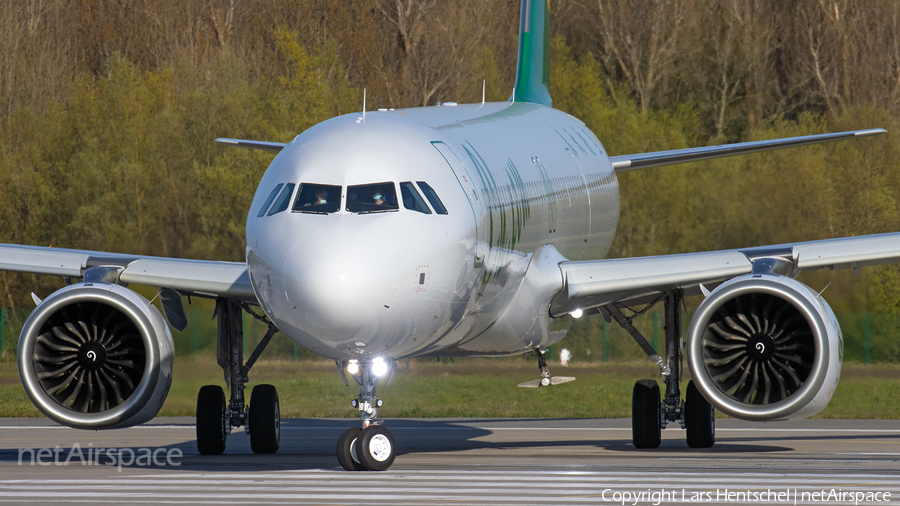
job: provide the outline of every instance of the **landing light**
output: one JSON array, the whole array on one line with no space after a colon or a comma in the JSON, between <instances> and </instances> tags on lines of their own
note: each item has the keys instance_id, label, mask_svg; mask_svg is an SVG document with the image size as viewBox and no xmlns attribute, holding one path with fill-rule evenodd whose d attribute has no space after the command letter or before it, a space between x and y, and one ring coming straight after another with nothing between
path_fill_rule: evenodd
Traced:
<instances>
[{"instance_id":1,"label":"landing light","mask_svg":"<svg viewBox=\"0 0 900 506\"><path fill-rule=\"evenodd\" d=\"M573 311L569 314L574 318L579 318L583 315L583 311L581 309L577 309Z\"/></svg>"},{"instance_id":2,"label":"landing light","mask_svg":"<svg viewBox=\"0 0 900 506\"><path fill-rule=\"evenodd\" d=\"M359 373L359 365L357 360L350 360L347 366L347 370L351 375L355 375Z\"/></svg>"},{"instance_id":3,"label":"landing light","mask_svg":"<svg viewBox=\"0 0 900 506\"><path fill-rule=\"evenodd\" d=\"M377 357L372 360L371 365L371 370L374 375L378 377L384 376L388 371L388 365L382 357Z\"/></svg>"}]
</instances>

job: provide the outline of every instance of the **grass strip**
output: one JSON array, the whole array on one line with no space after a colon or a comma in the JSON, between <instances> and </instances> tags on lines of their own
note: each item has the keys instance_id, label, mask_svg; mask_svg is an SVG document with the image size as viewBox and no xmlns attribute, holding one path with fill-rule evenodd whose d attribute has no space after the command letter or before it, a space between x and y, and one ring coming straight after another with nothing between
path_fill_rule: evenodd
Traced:
<instances>
[{"instance_id":1,"label":"grass strip","mask_svg":"<svg viewBox=\"0 0 900 506\"><path fill-rule=\"evenodd\" d=\"M656 367L642 363L596 363L576 365L566 368L551 365L551 373L578 377L577 381L550 388L533 389L517 388L517 383L538 378L537 365L518 359L465 359L449 363L420 360L411 360L408 368L402 360L390 385L378 384L378 396L386 401L378 414L388 418L417 417L626 418L631 416L631 398L633 385L637 379L658 378ZM332 361L260 361L250 373L250 386L262 383L275 384L279 393L282 416L293 418L356 418L357 412L349 404L359 391L351 378L349 387L344 386ZM858 419L900 419L900 398L894 395L900 388L900 365L863 365L850 363L844 365L842 379L830 404L817 418ZM205 384L224 384L222 372L211 358L193 358L176 360L174 382L159 416L194 416L197 391ZM19 382L15 362L3 360L0 364L0 417L38 417L42 415L31 403Z\"/></svg>"}]
</instances>

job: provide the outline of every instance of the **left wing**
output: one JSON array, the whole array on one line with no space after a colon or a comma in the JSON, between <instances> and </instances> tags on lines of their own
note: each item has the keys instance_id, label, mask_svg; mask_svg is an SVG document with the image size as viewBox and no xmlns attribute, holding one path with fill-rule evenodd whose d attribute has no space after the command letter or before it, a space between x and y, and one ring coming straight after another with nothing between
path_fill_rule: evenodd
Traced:
<instances>
[{"instance_id":1,"label":"left wing","mask_svg":"<svg viewBox=\"0 0 900 506\"><path fill-rule=\"evenodd\" d=\"M119 269L118 281L125 283L134 283L175 290L183 294L229 298L251 302L256 302L245 263L196 260L122 254L61 248L0 244L0 270L59 276L70 278L83 278L86 270L92 267L115 267Z\"/></svg>"},{"instance_id":2,"label":"left wing","mask_svg":"<svg viewBox=\"0 0 900 506\"><path fill-rule=\"evenodd\" d=\"M610 160L615 171L619 172L665 165L670 165L759 152L829 142L851 139L883 134L887 130L875 129L843 132L739 143L664 151L627 155L611 156Z\"/></svg>"},{"instance_id":3,"label":"left wing","mask_svg":"<svg viewBox=\"0 0 900 506\"><path fill-rule=\"evenodd\" d=\"M563 289L551 303L550 316L557 317L579 309L586 310L619 301L639 303L650 300L665 291L678 288L684 289L687 295L700 294L702 290L737 276L750 273L757 262L769 262L768 269L792 277L802 272L823 268L840 269L852 268L857 275L859 267L900 262L900 233L883 234L853 237L740 249L658 256L587 261L560 262L564 285Z\"/></svg>"}]
</instances>

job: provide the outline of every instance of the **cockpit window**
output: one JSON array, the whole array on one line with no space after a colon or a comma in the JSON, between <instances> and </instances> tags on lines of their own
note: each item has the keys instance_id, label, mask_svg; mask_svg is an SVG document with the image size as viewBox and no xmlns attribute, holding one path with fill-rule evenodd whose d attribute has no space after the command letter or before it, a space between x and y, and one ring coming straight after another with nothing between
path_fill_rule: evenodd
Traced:
<instances>
[{"instance_id":1,"label":"cockpit window","mask_svg":"<svg viewBox=\"0 0 900 506\"><path fill-rule=\"evenodd\" d=\"M291 211L298 212L320 214L326 214L338 212L340 208L341 190L340 186L304 183L300 185L293 207Z\"/></svg>"},{"instance_id":2,"label":"cockpit window","mask_svg":"<svg viewBox=\"0 0 900 506\"><path fill-rule=\"evenodd\" d=\"M431 211L418 192L412 182L400 182L401 197L405 209L407 209L426 214L431 214Z\"/></svg>"},{"instance_id":3,"label":"cockpit window","mask_svg":"<svg viewBox=\"0 0 900 506\"><path fill-rule=\"evenodd\" d=\"M426 182L418 181L417 184L433 207L436 213L444 215L449 213L442 203L435 191Z\"/></svg>"},{"instance_id":4,"label":"cockpit window","mask_svg":"<svg viewBox=\"0 0 900 506\"><path fill-rule=\"evenodd\" d=\"M260 217L264 216L266 212L278 194L278 193L284 185L284 183L279 183L272 191L265 201L263 205L259 211L257 216Z\"/></svg>"},{"instance_id":5,"label":"cockpit window","mask_svg":"<svg viewBox=\"0 0 900 506\"><path fill-rule=\"evenodd\" d=\"M290 199L292 195L295 184L291 183L286 184L284 189L269 212L267 216L271 216L278 213L286 210L290 202Z\"/></svg>"},{"instance_id":6,"label":"cockpit window","mask_svg":"<svg viewBox=\"0 0 900 506\"><path fill-rule=\"evenodd\" d=\"M390 182L372 184L349 186L347 192L347 199L346 210L352 213L360 213L360 214L377 212L394 211L398 210L398 206L394 184Z\"/></svg>"}]
</instances>

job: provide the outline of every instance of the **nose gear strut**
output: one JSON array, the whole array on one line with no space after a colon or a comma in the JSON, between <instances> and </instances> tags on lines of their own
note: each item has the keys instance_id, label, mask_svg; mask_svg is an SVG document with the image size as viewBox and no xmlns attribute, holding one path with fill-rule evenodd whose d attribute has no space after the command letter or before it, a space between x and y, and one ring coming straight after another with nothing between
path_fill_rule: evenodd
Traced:
<instances>
[{"instance_id":1,"label":"nose gear strut","mask_svg":"<svg viewBox=\"0 0 900 506\"><path fill-rule=\"evenodd\" d=\"M339 439L336 450L338 461L345 470L352 471L368 470L373 471L383 471L390 467L396 457L396 443L390 431L382 425L383 420L377 420L377 409L383 405L383 400L376 397L376 385L380 378L372 372L372 365L370 360L360 360L358 364L358 372L351 375L359 387L360 393L356 399L351 400L351 405L359 410L362 428L353 427L344 432ZM348 368L346 360L341 366L341 373ZM391 362L391 378L397 362Z\"/></svg>"}]
</instances>

